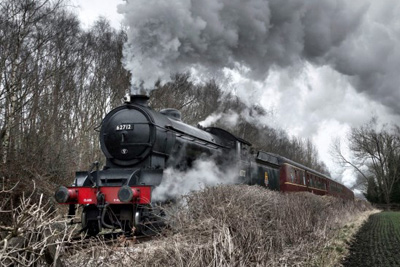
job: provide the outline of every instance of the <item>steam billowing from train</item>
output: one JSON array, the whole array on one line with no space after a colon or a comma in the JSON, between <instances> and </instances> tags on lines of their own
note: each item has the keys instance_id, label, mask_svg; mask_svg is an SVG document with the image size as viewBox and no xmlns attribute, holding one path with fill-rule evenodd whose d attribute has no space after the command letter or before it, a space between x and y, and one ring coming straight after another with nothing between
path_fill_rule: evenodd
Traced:
<instances>
[{"instance_id":1,"label":"steam billowing from train","mask_svg":"<svg viewBox=\"0 0 400 267\"><path fill-rule=\"evenodd\" d=\"M400 96L398 92L400 59L400 35L399 20L400 2L393 0L378 1L312 0L294 0L290 1L270 0L212 0L196 1L184 0L174 1L152 0L146 1L130 0L125 4L119 6L119 12L125 15L124 23L128 26L128 42L125 47L125 65L131 71L136 84L144 81L144 88L152 88L157 78L168 79L170 74L177 71L186 71L191 68L203 74L212 73L222 73L228 69L234 69L250 78L262 81L267 77L271 68L302 67L306 61L319 65L329 65L338 72L347 76L353 85L359 92L363 92L400 114Z\"/></svg>"},{"instance_id":2,"label":"steam billowing from train","mask_svg":"<svg viewBox=\"0 0 400 267\"><path fill-rule=\"evenodd\" d=\"M173 168L169 168L165 170L163 179L160 185L153 190L153 201L163 201L185 195L193 191L197 191L207 186L215 186L221 184L231 184L240 183L236 176L239 172L238 166L218 166L213 159L208 159L200 158L193 162L193 167L186 171L180 171Z\"/></svg>"}]
</instances>

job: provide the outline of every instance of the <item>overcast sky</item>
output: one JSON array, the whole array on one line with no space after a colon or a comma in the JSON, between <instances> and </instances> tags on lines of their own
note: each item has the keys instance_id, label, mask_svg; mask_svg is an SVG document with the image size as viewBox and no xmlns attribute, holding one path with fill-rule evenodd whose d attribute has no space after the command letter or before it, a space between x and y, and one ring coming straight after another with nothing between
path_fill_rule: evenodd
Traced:
<instances>
[{"instance_id":1,"label":"overcast sky","mask_svg":"<svg viewBox=\"0 0 400 267\"><path fill-rule=\"evenodd\" d=\"M330 143L334 137L344 137L351 126L358 126L370 120L372 116L378 116L381 123L400 123L400 10L400 1L394 0L373 1L359 0L294 0L290 1L274 0L206 0L200 1L178 0L131 0L127 3L121 0L73 0L86 28L100 15L109 19L114 27L128 26L128 43L125 49L125 65L133 74L133 83L143 80L150 86L159 77L168 78L170 72L194 69L204 77L229 77L229 82L225 86L234 89L239 96L250 104L257 103L274 112L274 117L259 118L262 123L283 128L293 135L312 139L317 146L321 158L328 166L333 177L350 186L355 178L352 171L339 168L329 154Z\"/></svg>"},{"instance_id":2,"label":"overcast sky","mask_svg":"<svg viewBox=\"0 0 400 267\"><path fill-rule=\"evenodd\" d=\"M70 0L73 10L78 13L84 27L86 28L90 27L95 20L100 16L107 18L111 23L114 28L120 28L122 19L123 19L123 15L117 12L117 4L122 4L125 2L122 0Z\"/></svg>"}]
</instances>

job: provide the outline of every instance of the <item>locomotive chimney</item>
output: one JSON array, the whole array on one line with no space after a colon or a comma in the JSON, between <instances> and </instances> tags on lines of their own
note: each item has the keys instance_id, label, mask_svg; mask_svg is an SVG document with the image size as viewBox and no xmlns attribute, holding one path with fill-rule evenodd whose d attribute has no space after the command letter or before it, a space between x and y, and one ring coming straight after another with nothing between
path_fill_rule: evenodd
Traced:
<instances>
[{"instance_id":1,"label":"locomotive chimney","mask_svg":"<svg viewBox=\"0 0 400 267\"><path fill-rule=\"evenodd\" d=\"M144 106L148 106L147 101L148 103L149 97L146 95L136 95L128 94L124 96L124 102L127 104L134 104Z\"/></svg>"},{"instance_id":2,"label":"locomotive chimney","mask_svg":"<svg viewBox=\"0 0 400 267\"><path fill-rule=\"evenodd\" d=\"M148 104L149 96L146 95L146 91L144 88L140 88L134 85L128 90L126 90L126 93L124 97L124 103L129 104L134 104L143 106L148 107Z\"/></svg>"}]
</instances>

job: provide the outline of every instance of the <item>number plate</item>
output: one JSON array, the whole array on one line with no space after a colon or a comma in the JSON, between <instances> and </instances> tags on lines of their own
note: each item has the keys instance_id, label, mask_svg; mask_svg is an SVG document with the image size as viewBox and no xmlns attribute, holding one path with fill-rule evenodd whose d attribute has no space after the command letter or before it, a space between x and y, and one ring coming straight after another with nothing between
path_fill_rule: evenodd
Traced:
<instances>
[{"instance_id":1,"label":"number plate","mask_svg":"<svg viewBox=\"0 0 400 267\"><path fill-rule=\"evenodd\" d=\"M121 124L116 126L116 131L128 130L132 130L134 129L134 125L132 124Z\"/></svg>"}]
</instances>

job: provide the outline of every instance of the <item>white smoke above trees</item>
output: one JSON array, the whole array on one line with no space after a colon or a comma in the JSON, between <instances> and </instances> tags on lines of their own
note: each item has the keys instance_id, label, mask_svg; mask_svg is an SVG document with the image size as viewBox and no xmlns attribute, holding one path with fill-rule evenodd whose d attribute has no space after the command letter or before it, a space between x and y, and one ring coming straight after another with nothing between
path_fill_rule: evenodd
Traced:
<instances>
[{"instance_id":1,"label":"white smoke above trees","mask_svg":"<svg viewBox=\"0 0 400 267\"><path fill-rule=\"evenodd\" d=\"M125 63L127 68L132 71L134 83L138 84L143 80L145 88L152 88L156 79L168 80L170 74L194 68L200 72L221 73L225 68L238 70L243 75L262 81L268 76L271 65L282 68L297 66L301 67L304 61L319 65L329 65L337 71L348 76L357 90L363 92L392 109L395 113L400 113L400 96L398 89L400 78L397 72L400 66L400 33L399 20L400 2L393 0L376 1L314 0L294 0L290 1L270 0L207 0L201 1L179 0L151 0L147 1L129 0L126 4L119 6L119 12L124 14L124 24L128 26L128 42L125 47ZM249 71L241 72L244 68Z\"/></svg>"}]
</instances>

